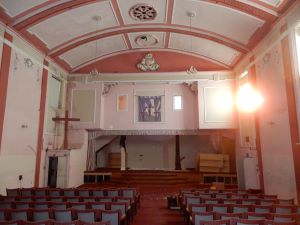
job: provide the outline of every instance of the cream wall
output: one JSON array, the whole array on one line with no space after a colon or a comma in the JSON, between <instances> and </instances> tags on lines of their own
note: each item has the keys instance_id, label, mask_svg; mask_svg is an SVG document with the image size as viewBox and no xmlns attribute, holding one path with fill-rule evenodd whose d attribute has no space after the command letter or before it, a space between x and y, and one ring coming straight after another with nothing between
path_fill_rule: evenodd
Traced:
<instances>
[{"instance_id":1,"label":"cream wall","mask_svg":"<svg viewBox=\"0 0 300 225\"><path fill-rule=\"evenodd\" d=\"M266 100L258 114L258 118L261 144L262 166L265 190L266 194L277 194L281 198L292 198L297 199L294 164L288 113L284 71L283 64L282 47L281 42L283 38L288 37L290 42L290 53L294 56L296 47L294 42L295 28L297 22L300 18L300 4L281 20L253 51L253 52L244 58L235 69L238 77L244 70L249 70L251 66L256 69L257 86ZM249 118L251 122L247 125L244 121L239 128L240 130L241 138L238 142L237 148L237 156L238 168L242 168L241 163L246 155L250 153L254 158L256 155L256 147L252 140L255 140L255 132L251 131L251 125L255 121ZM299 93L299 71L294 70L295 88ZM250 135L250 142L247 146L243 142L246 135ZM297 94L298 121L299 123L299 94ZM292 62L295 69L296 67L296 60ZM245 117L244 115L240 115L242 121ZM239 179L243 178L240 172ZM251 79L251 73L247 76ZM287 26L286 30L282 29ZM251 58L255 59L252 62Z\"/></svg>"}]
</instances>

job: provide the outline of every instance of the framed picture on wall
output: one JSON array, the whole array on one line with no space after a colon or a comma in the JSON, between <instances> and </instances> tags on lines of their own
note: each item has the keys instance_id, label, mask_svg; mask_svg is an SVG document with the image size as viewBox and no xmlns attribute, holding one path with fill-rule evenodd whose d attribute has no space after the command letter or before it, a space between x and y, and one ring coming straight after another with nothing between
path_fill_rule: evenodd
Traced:
<instances>
[{"instance_id":1,"label":"framed picture on wall","mask_svg":"<svg viewBox=\"0 0 300 225\"><path fill-rule=\"evenodd\" d=\"M164 98L165 98L164 91L137 91L135 95L135 120L136 122L147 123L159 123L164 122L165 117Z\"/></svg>"},{"instance_id":2,"label":"framed picture on wall","mask_svg":"<svg viewBox=\"0 0 300 225\"><path fill-rule=\"evenodd\" d=\"M126 94L121 94L123 95L118 95L117 98L117 111L120 112L124 112L128 111L128 95Z\"/></svg>"}]
</instances>

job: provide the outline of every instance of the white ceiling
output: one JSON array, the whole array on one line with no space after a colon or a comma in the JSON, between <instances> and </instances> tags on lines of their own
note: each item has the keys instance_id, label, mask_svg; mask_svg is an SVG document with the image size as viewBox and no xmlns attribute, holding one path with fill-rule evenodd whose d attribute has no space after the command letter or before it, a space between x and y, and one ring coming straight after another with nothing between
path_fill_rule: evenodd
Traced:
<instances>
[{"instance_id":1,"label":"white ceiling","mask_svg":"<svg viewBox=\"0 0 300 225\"><path fill-rule=\"evenodd\" d=\"M82 7L73 9L37 24L30 28L29 31L33 34L37 36L46 44L48 48L54 48L60 44L68 41L83 34L95 31L97 27L100 29L104 29L110 27L117 26L118 24L109 0L83 6ZM102 19L97 23L91 18L95 15L100 15Z\"/></svg>"},{"instance_id":2,"label":"white ceiling","mask_svg":"<svg viewBox=\"0 0 300 225\"><path fill-rule=\"evenodd\" d=\"M57 56L66 62L72 71L76 67L92 62L95 57L100 60L110 54L114 55L121 54L126 50L130 52L143 50L147 51L151 50L176 51L187 53L216 62L217 64L221 63L228 68L232 68L241 56L250 51L265 34L258 36L258 31L276 22L283 9L287 10L294 0L237 0L233 1L213 0L124 0L88 0L82 1L74 0L0 0L0 8L8 17L2 17L0 12L0 19L5 20L7 24L22 34L26 33L30 41L41 49L47 47L46 54L55 60ZM154 20L142 21L132 18L129 13L130 9L137 4L145 4L154 8L158 14ZM150 46L136 44L136 38L142 35L157 38L157 43ZM91 18L95 16L101 16L101 21L97 23ZM98 51L95 56L95 39L98 39ZM31 37L28 33L33 35L39 39L40 43ZM188 13L195 13L195 17L189 17Z\"/></svg>"}]
</instances>

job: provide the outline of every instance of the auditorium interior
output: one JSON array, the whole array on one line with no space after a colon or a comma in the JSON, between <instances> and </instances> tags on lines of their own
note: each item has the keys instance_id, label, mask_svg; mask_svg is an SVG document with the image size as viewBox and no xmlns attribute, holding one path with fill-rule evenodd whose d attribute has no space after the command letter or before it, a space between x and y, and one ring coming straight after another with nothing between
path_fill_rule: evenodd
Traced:
<instances>
[{"instance_id":1,"label":"auditorium interior","mask_svg":"<svg viewBox=\"0 0 300 225\"><path fill-rule=\"evenodd\" d=\"M66 0L0 0L0 224L37 224L166 225L189 225L300 224L300 139L300 0Z\"/></svg>"}]
</instances>

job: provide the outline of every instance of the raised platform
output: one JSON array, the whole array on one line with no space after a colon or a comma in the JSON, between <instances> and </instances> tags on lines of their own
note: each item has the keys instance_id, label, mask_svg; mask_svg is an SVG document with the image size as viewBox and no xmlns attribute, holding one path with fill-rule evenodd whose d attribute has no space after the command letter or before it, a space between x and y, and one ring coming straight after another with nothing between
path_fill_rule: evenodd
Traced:
<instances>
[{"instance_id":1,"label":"raised platform","mask_svg":"<svg viewBox=\"0 0 300 225\"><path fill-rule=\"evenodd\" d=\"M207 188L211 186L211 183L204 183L203 174L195 171L189 170L128 170L122 171L118 168L99 168L94 171L85 171L85 184L96 184L103 185L108 182L111 185L139 186L143 185L150 186L169 186L192 187L197 187L199 186ZM236 188L238 185L230 183L231 184L225 184L225 188ZM92 177L96 177L93 179ZM228 174L225 175L228 176Z\"/></svg>"}]
</instances>

